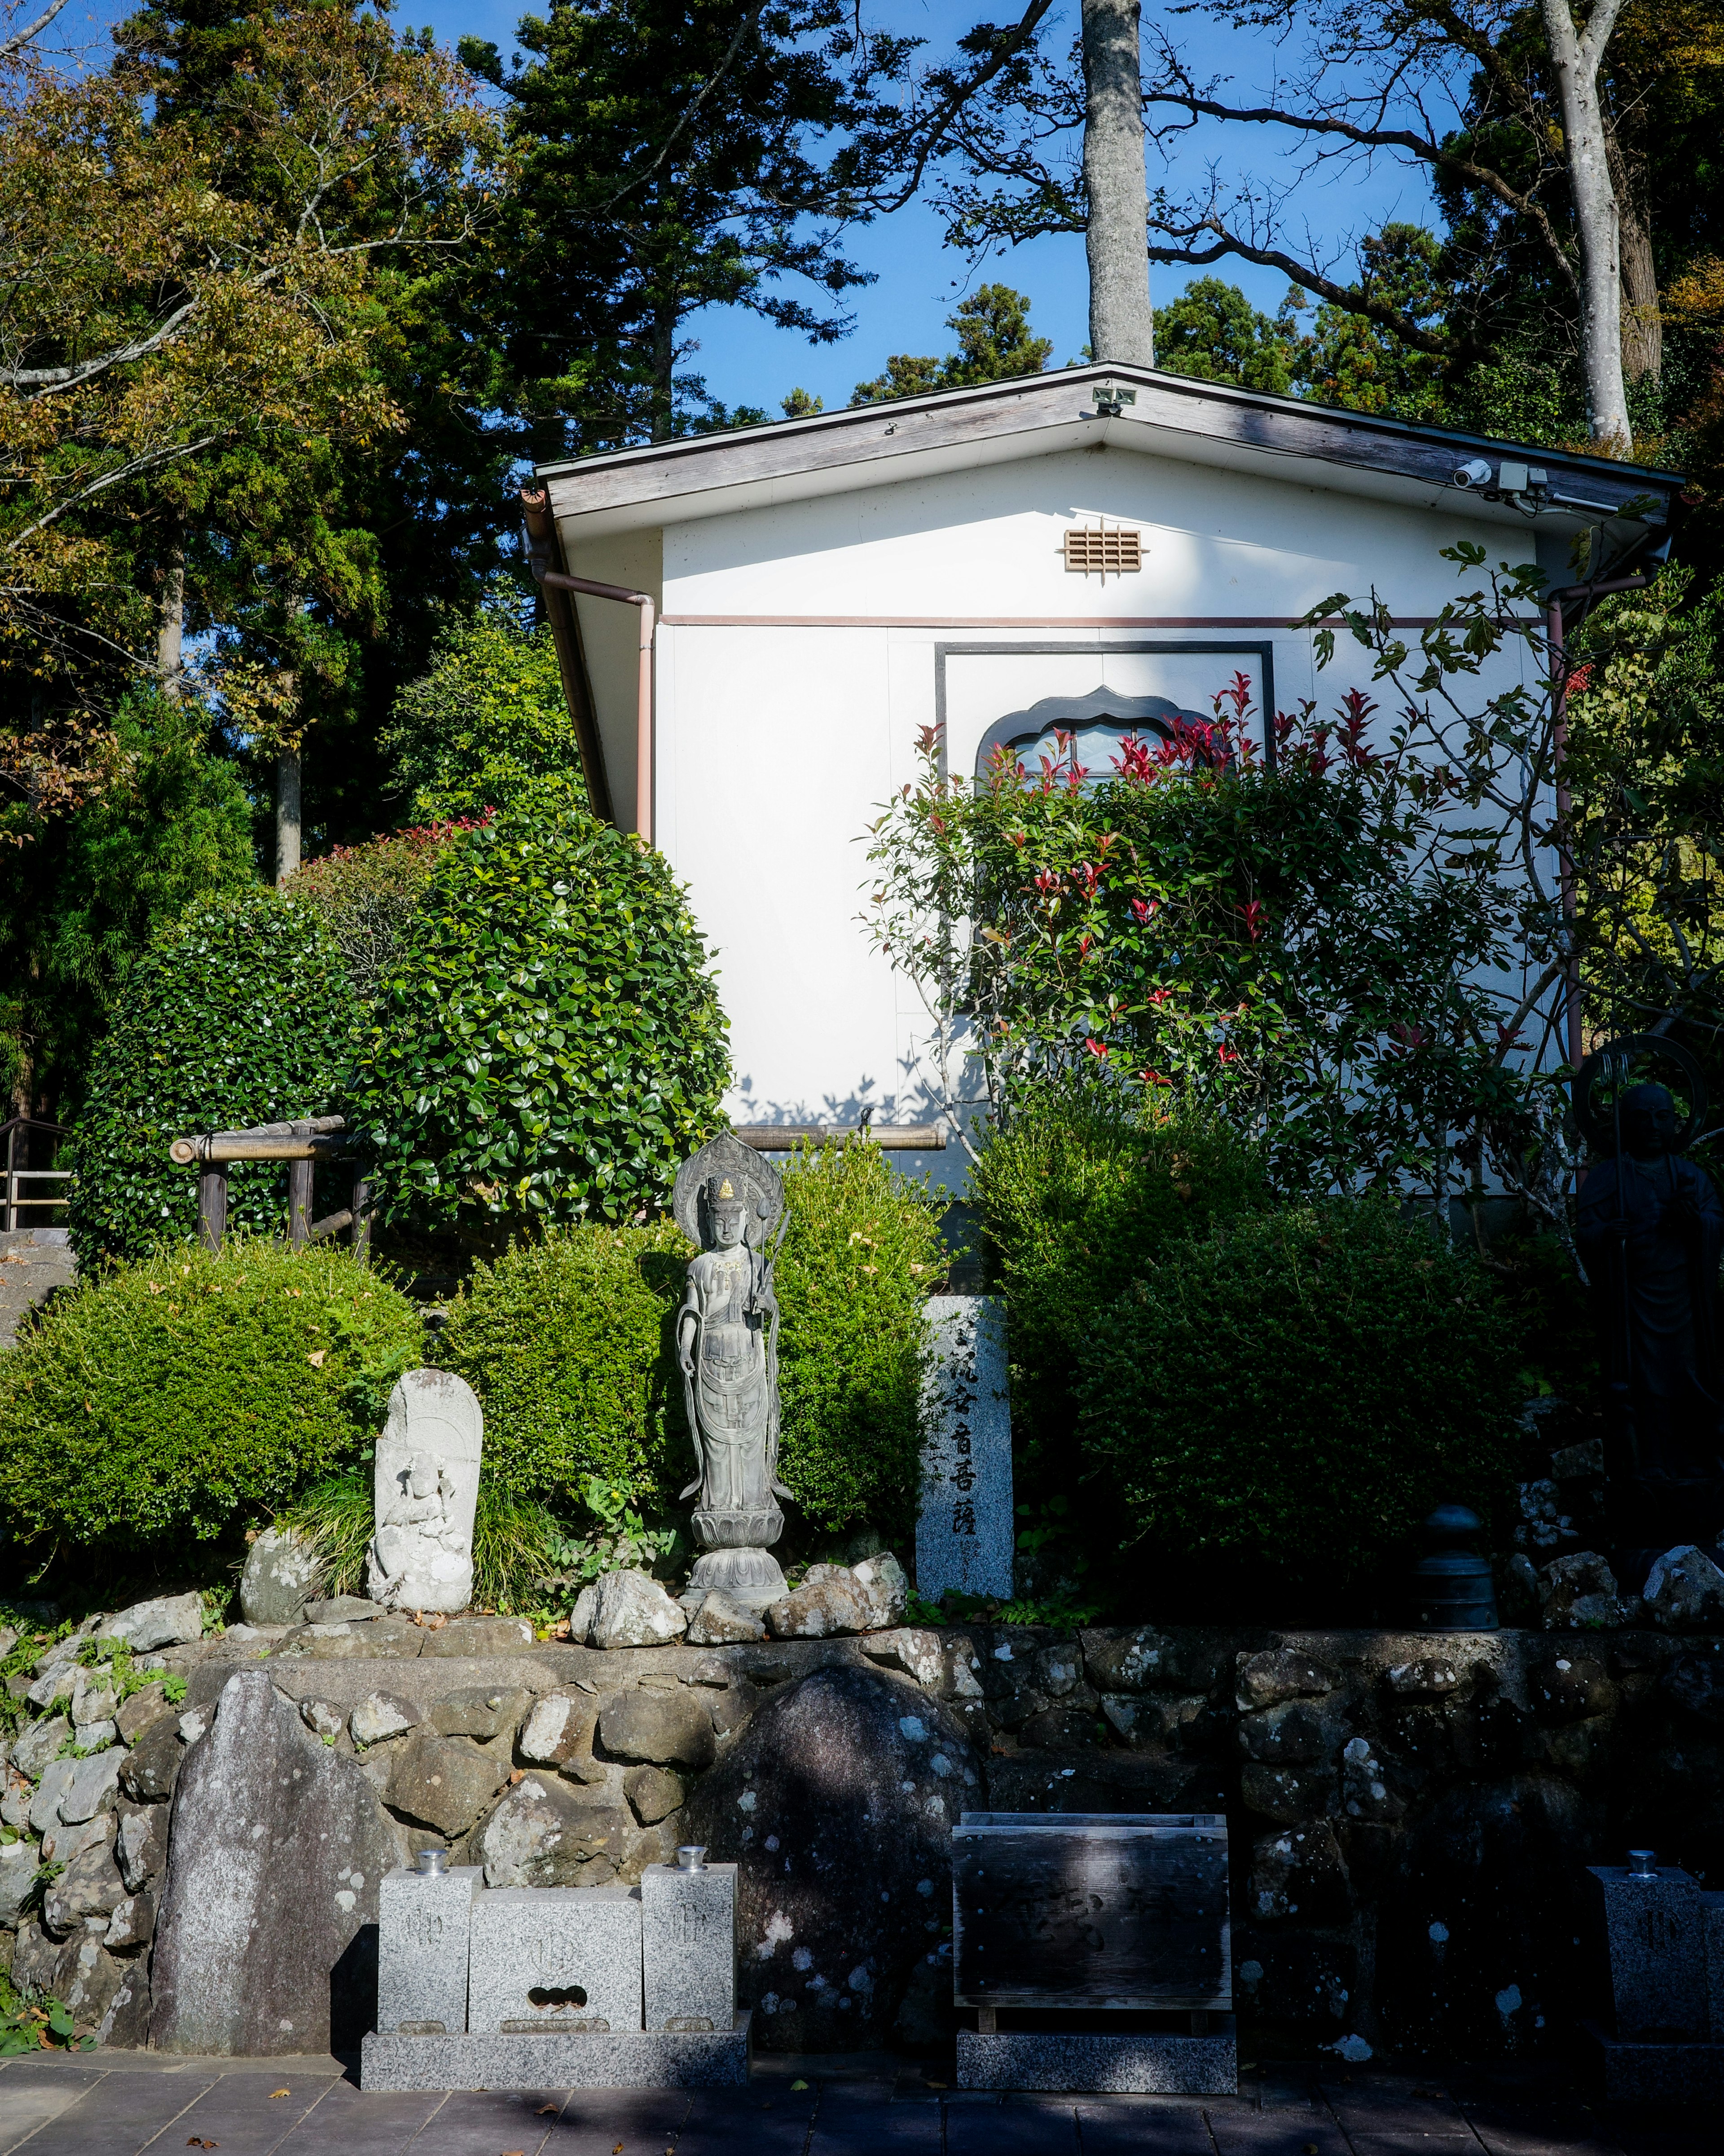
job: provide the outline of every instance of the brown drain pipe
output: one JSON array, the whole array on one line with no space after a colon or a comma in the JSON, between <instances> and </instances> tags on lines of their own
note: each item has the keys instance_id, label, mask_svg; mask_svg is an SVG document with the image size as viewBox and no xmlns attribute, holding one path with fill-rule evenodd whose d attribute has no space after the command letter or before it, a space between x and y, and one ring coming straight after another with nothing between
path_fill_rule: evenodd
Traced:
<instances>
[{"instance_id":1,"label":"brown drain pipe","mask_svg":"<svg viewBox=\"0 0 1724 2156\"><path fill-rule=\"evenodd\" d=\"M597 581L573 577L559 571L546 570L539 579L546 586L634 605L639 611L636 745L636 831L649 846L653 842L652 789L654 757L653 656L655 619L654 601L649 594Z\"/></svg>"}]
</instances>

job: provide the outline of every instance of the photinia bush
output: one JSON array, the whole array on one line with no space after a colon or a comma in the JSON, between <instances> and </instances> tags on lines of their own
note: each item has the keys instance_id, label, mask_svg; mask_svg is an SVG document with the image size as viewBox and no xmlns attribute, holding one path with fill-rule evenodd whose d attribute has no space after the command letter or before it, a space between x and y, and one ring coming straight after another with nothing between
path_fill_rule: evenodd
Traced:
<instances>
[{"instance_id":1,"label":"photinia bush","mask_svg":"<svg viewBox=\"0 0 1724 2156\"><path fill-rule=\"evenodd\" d=\"M943 776L937 730L924 730L921 774L873 827L875 940L917 983L936 1019L948 1095L962 1055L979 1055L998 1119L1024 1079L1091 1065L1133 1094L1157 1094L1261 1136L1275 1182L1297 1191L1429 1172L1441 1135L1511 1086L1485 969L1506 960L1512 915L1488 855L1432 856L1440 840L1430 788L1366 745L1373 706L1352 691L1334 721L1318 721L1310 704L1273 721L1278 761L1266 769L1252 749L1249 685L1242 676L1216 698L1213 723L1180 724L1158 744L1128 737L1107 775L1081 767L1068 736L1034 774L1003 751L979 781Z\"/></svg>"}]
</instances>

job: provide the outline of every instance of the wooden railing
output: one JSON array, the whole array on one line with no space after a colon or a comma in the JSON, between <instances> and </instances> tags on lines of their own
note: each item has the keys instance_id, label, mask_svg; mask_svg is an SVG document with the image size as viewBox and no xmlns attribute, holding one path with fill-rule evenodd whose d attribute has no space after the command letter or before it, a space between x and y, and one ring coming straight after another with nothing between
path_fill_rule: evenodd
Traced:
<instances>
[{"instance_id":1,"label":"wooden railing","mask_svg":"<svg viewBox=\"0 0 1724 2156\"><path fill-rule=\"evenodd\" d=\"M69 1179L70 1170L21 1168L15 1163L18 1141L34 1132L49 1132L57 1139L71 1135L67 1128L45 1120L18 1115L0 1124L6 1140L3 1203L0 1203L0 1217L8 1233L19 1228L18 1212L24 1208L54 1208L64 1203L64 1191L44 1196L20 1196L19 1185L28 1183L63 1184Z\"/></svg>"},{"instance_id":2,"label":"wooden railing","mask_svg":"<svg viewBox=\"0 0 1724 2156\"><path fill-rule=\"evenodd\" d=\"M236 1162L282 1161L288 1164L289 1245L294 1250L349 1229L354 1254L364 1263L369 1250L373 1194L370 1183L356 1163L349 1206L313 1223L310 1219L316 1163L353 1159L357 1141L345 1134L344 1118L334 1116L176 1138L168 1147L171 1159L180 1166L199 1165L199 1236L207 1250L220 1250L225 1235L228 1168Z\"/></svg>"},{"instance_id":3,"label":"wooden railing","mask_svg":"<svg viewBox=\"0 0 1724 2156\"><path fill-rule=\"evenodd\" d=\"M828 1142L873 1142L886 1151L944 1151L947 1139L944 1124L894 1125L872 1123L855 1126L813 1124L776 1124L736 1126L732 1134L750 1147L764 1152L788 1152L803 1143L817 1146Z\"/></svg>"}]
</instances>

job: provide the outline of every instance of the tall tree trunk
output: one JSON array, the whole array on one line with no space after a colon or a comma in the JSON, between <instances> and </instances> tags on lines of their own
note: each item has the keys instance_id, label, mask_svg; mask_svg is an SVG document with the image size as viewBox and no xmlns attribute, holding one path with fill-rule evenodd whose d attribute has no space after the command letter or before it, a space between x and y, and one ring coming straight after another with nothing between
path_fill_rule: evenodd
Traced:
<instances>
[{"instance_id":1,"label":"tall tree trunk","mask_svg":"<svg viewBox=\"0 0 1724 2156\"><path fill-rule=\"evenodd\" d=\"M1082 48L1086 99L1083 171L1087 205L1086 248L1090 280L1090 344L1094 360L1152 366L1154 361L1153 319L1149 295L1147 234L1147 191L1142 103L1139 0L1082 0Z\"/></svg>"},{"instance_id":2,"label":"tall tree trunk","mask_svg":"<svg viewBox=\"0 0 1724 2156\"><path fill-rule=\"evenodd\" d=\"M1643 160L1630 157L1607 106L1603 113L1610 176L1618 205L1620 258L1623 360L1626 378L1631 382L1649 377L1655 383L1661 378L1662 326Z\"/></svg>"},{"instance_id":3,"label":"tall tree trunk","mask_svg":"<svg viewBox=\"0 0 1724 2156\"><path fill-rule=\"evenodd\" d=\"M1583 33L1577 31L1568 0L1540 0L1562 114L1565 157L1576 217L1581 256L1581 342L1590 436L1596 445L1625 453L1632 448L1623 364L1619 218L1598 83L1599 64L1623 0L1594 0Z\"/></svg>"},{"instance_id":4,"label":"tall tree trunk","mask_svg":"<svg viewBox=\"0 0 1724 2156\"><path fill-rule=\"evenodd\" d=\"M276 884L285 884L300 869L301 855L301 756L299 748L283 748L278 751L276 779Z\"/></svg>"},{"instance_id":5,"label":"tall tree trunk","mask_svg":"<svg viewBox=\"0 0 1724 2156\"><path fill-rule=\"evenodd\" d=\"M183 654L185 572L183 543L177 528L163 569L156 644L156 669L162 693L177 701L184 694Z\"/></svg>"},{"instance_id":6,"label":"tall tree trunk","mask_svg":"<svg viewBox=\"0 0 1724 2156\"><path fill-rule=\"evenodd\" d=\"M651 427L653 440L668 439L671 436L674 414L674 380L675 314L674 304L665 300L655 311L653 331Z\"/></svg>"}]
</instances>

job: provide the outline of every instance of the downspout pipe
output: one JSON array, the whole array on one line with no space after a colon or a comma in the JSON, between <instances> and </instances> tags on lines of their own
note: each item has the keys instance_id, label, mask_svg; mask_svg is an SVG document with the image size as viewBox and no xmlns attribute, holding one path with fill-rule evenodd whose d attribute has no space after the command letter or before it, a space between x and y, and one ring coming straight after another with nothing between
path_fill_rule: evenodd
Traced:
<instances>
[{"instance_id":1,"label":"downspout pipe","mask_svg":"<svg viewBox=\"0 0 1724 2156\"><path fill-rule=\"evenodd\" d=\"M655 603L650 594L601 582L574 577L559 571L546 570L540 580L545 586L633 605L639 610L636 737L636 831L649 846L653 844L654 696L653 660L655 624Z\"/></svg>"}]
</instances>

